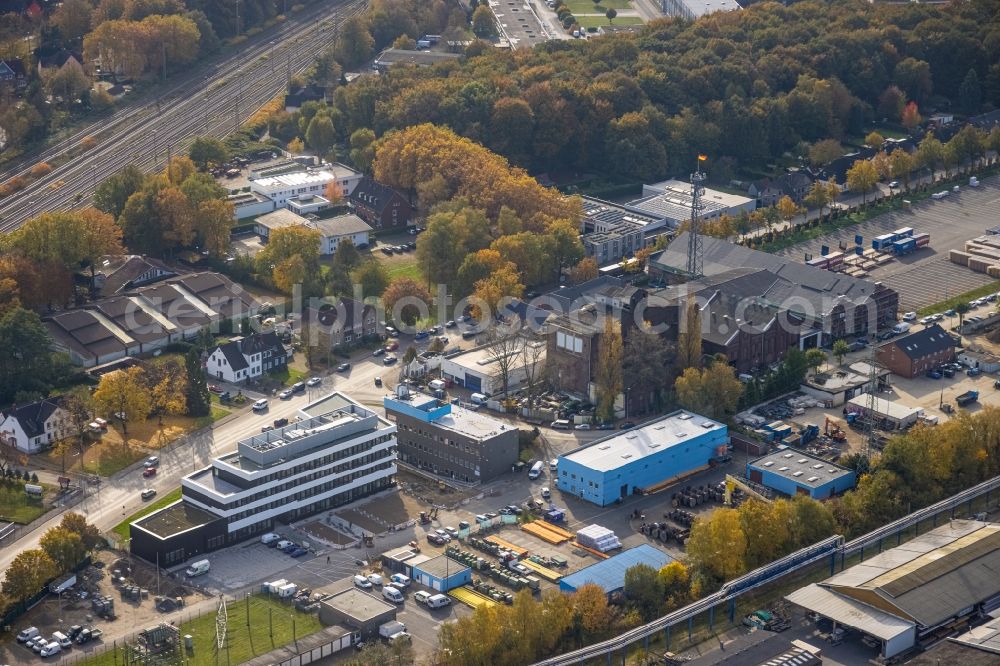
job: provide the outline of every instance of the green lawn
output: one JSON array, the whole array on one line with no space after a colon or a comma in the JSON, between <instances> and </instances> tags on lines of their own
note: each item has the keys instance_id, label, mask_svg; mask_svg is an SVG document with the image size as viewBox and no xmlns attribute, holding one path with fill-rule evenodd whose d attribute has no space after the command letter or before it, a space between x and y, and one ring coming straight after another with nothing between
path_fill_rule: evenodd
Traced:
<instances>
[{"instance_id":1,"label":"green lawn","mask_svg":"<svg viewBox=\"0 0 1000 666\"><path fill-rule=\"evenodd\" d=\"M271 372L268 376L272 379L276 380L287 386L306 379L306 373L307 372L286 366L280 370Z\"/></svg>"},{"instance_id":2,"label":"green lawn","mask_svg":"<svg viewBox=\"0 0 1000 666\"><path fill-rule=\"evenodd\" d=\"M919 310L918 314L922 316L943 312L950 309L954 309L958 304L963 302L967 303L972 300L986 296L1000 291L1000 282L992 282L978 288L937 303L932 304ZM975 310L967 314L967 317L977 313Z\"/></svg>"},{"instance_id":3,"label":"green lawn","mask_svg":"<svg viewBox=\"0 0 1000 666\"><path fill-rule=\"evenodd\" d=\"M601 0L598 2L591 0L565 0L565 3L576 17L582 14L604 14L608 9L613 8L618 11L631 9L629 0Z\"/></svg>"},{"instance_id":4,"label":"green lawn","mask_svg":"<svg viewBox=\"0 0 1000 666\"><path fill-rule=\"evenodd\" d=\"M214 399L211 409L211 414L206 416L195 418L195 425L198 430L199 429L207 427L224 417L230 414L230 410L225 409L216 405L218 397L213 394Z\"/></svg>"},{"instance_id":5,"label":"green lawn","mask_svg":"<svg viewBox=\"0 0 1000 666\"><path fill-rule=\"evenodd\" d=\"M252 596L249 601L249 628L247 624L247 601L235 601L227 604L228 624L228 640L221 652L216 655L216 612L210 612L180 625L180 634L193 636L193 654L188 653L185 663L191 666L216 666L220 664L239 664L316 632L323 628L316 615L303 613L275 599L262 596ZM97 656L78 662L83 666L117 666L124 663L124 655L117 643L112 648Z\"/></svg>"},{"instance_id":6,"label":"green lawn","mask_svg":"<svg viewBox=\"0 0 1000 666\"><path fill-rule=\"evenodd\" d=\"M585 28L596 27L602 27L610 25L640 25L644 23L640 17L616 17L613 22L609 22L607 18L602 15L598 16L594 15L576 15L577 21L581 27Z\"/></svg>"},{"instance_id":7,"label":"green lawn","mask_svg":"<svg viewBox=\"0 0 1000 666\"><path fill-rule=\"evenodd\" d=\"M411 261L386 262L386 267L391 281L400 278L409 278L414 280L419 283L423 283L423 278L414 256Z\"/></svg>"},{"instance_id":8,"label":"green lawn","mask_svg":"<svg viewBox=\"0 0 1000 666\"><path fill-rule=\"evenodd\" d=\"M36 498L29 496L24 492L23 484L5 481L0 483L0 521L12 521L19 524L28 524L46 512L44 504L44 498ZM47 493L51 492L51 487L38 483L44 487Z\"/></svg>"},{"instance_id":9,"label":"green lawn","mask_svg":"<svg viewBox=\"0 0 1000 666\"><path fill-rule=\"evenodd\" d=\"M181 498L181 488L178 487L172 491L161 496L149 503L114 527L112 531L123 540L129 539L129 523L175 502Z\"/></svg>"}]
</instances>

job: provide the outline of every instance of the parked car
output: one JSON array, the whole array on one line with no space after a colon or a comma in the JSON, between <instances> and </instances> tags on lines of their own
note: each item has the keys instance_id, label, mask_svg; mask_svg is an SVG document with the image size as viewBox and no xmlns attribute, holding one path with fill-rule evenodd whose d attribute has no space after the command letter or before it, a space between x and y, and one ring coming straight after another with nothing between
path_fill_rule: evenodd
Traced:
<instances>
[{"instance_id":1,"label":"parked car","mask_svg":"<svg viewBox=\"0 0 1000 666\"><path fill-rule=\"evenodd\" d=\"M444 540L445 543L449 542L452 539L448 532L443 529L434 529L435 533Z\"/></svg>"},{"instance_id":2,"label":"parked car","mask_svg":"<svg viewBox=\"0 0 1000 666\"><path fill-rule=\"evenodd\" d=\"M258 412L266 410L268 407L268 403L267 399L262 398L254 402L252 407L253 411L257 411Z\"/></svg>"},{"instance_id":3,"label":"parked car","mask_svg":"<svg viewBox=\"0 0 1000 666\"><path fill-rule=\"evenodd\" d=\"M576 431L577 430L591 430L591 424L587 423L580 423L575 426Z\"/></svg>"},{"instance_id":4,"label":"parked car","mask_svg":"<svg viewBox=\"0 0 1000 666\"><path fill-rule=\"evenodd\" d=\"M300 381L293 384L290 389L293 394L296 393L304 392L306 388L306 384Z\"/></svg>"},{"instance_id":5,"label":"parked car","mask_svg":"<svg viewBox=\"0 0 1000 666\"><path fill-rule=\"evenodd\" d=\"M300 546L288 552L288 555L293 558L297 558L302 556L308 553L308 550Z\"/></svg>"},{"instance_id":6,"label":"parked car","mask_svg":"<svg viewBox=\"0 0 1000 666\"><path fill-rule=\"evenodd\" d=\"M453 527L448 526L443 529L451 538L457 538L459 534L457 529Z\"/></svg>"},{"instance_id":7,"label":"parked car","mask_svg":"<svg viewBox=\"0 0 1000 666\"><path fill-rule=\"evenodd\" d=\"M212 384L211 383L208 387L208 388L210 392L219 395L217 394L222 394L224 391L220 386Z\"/></svg>"},{"instance_id":8,"label":"parked car","mask_svg":"<svg viewBox=\"0 0 1000 666\"><path fill-rule=\"evenodd\" d=\"M391 354L385 356L383 360L384 365L391 365L397 362L397 357Z\"/></svg>"},{"instance_id":9,"label":"parked car","mask_svg":"<svg viewBox=\"0 0 1000 666\"><path fill-rule=\"evenodd\" d=\"M276 533L266 533L260 537L261 543L273 547L281 539L280 535Z\"/></svg>"},{"instance_id":10,"label":"parked car","mask_svg":"<svg viewBox=\"0 0 1000 666\"><path fill-rule=\"evenodd\" d=\"M914 321L917 317L917 313L910 311L912 312L907 312L903 314L902 319L903 321L910 322Z\"/></svg>"},{"instance_id":11,"label":"parked car","mask_svg":"<svg viewBox=\"0 0 1000 666\"><path fill-rule=\"evenodd\" d=\"M312 387L318 385L322 382L322 377L314 376L306 381L306 387Z\"/></svg>"},{"instance_id":12,"label":"parked car","mask_svg":"<svg viewBox=\"0 0 1000 666\"><path fill-rule=\"evenodd\" d=\"M978 376L978 375L982 374L982 370L977 367L975 368L969 368L966 372L967 376L972 377Z\"/></svg>"},{"instance_id":13,"label":"parked car","mask_svg":"<svg viewBox=\"0 0 1000 666\"><path fill-rule=\"evenodd\" d=\"M149 468L153 468L158 467L160 463L160 459L156 456L149 456L144 462L144 467Z\"/></svg>"},{"instance_id":14,"label":"parked car","mask_svg":"<svg viewBox=\"0 0 1000 666\"><path fill-rule=\"evenodd\" d=\"M143 469L142 476L145 478L149 478L155 476L157 472L157 468L153 467L148 467Z\"/></svg>"},{"instance_id":15,"label":"parked car","mask_svg":"<svg viewBox=\"0 0 1000 666\"><path fill-rule=\"evenodd\" d=\"M429 338L430 334L427 330L422 330L417 332L414 336L414 340L418 341L423 340Z\"/></svg>"},{"instance_id":16,"label":"parked car","mask_svg":"<svg viewBox=\"0 0 1000 666\"><path fill-rule=\"evenodd\" d=\"M278 397L283 400L291 399L293 393L291 389L285 389L279 393Z\"/></svg>"},{"instance_id":17,"label":"parked car","mask_svg":"<svg viewBox=\"0 0 1000 666\"><path fill-rule=\"evenodd\" d=\"M351 363L343 363L339 365L338 365L336 369L337 372L345 372L349 371L351 367Z\"/></svg>"},{"instance_id":18,"label":"parked car","mask_svg":"<svg viewBox=\"0 0 1000 666\"><path fill-rule=\"evenodd\" d=\"M891 189L897 189L901 186L899 182L894 180L889 183L888 186Z\"/></svg>"},{"instance_id":19,"label":"parked car","mask_svg":"<svg viewBox=\"0 0 1000 666\"><path fill-rule=\"evenodd\" d=\"M943 314L948 317L951 317L956 316L957 312L953 309L947 309Z\"/></svg>"},{"instance_id":20,"label":"parked car","mask_svg":"<svg viewBox=\"0 0 1000 666\"><path fill-rule=\"evenodd\" d=\"M427 535L427 539L429 543L436 545L444 545L448 542L439 535L434 532L429 532Z\"/></svg>"},{"instance_id":21,"label":"parked car","mask_svg":"<svg viewBox=\"0 0 1000 666\"><path fill-rule=\"evenodd\" d=\"M939 370L944 377L949 378L953 378L955 375L955 370L949 367L943 367L939 369Z\"/></svg>"},{"instance_id":22,"label":"parked car","mask_svg":"<svg viewBox=\"0 0 1000 666\"><path fill-rule=\"evenodd\" d=\"M372 573L367 575L368 581L374 585L378 586L382 586L384 582L380 574Z\"/></svg>"},{"instance_id":23,"label":"parked car","mask_svg":"<svg viewBox=\"0 0 1000 666\"><path fill-rule=\"evenodd\" d=\"M156 495L156 490L151 488L146 488L141 491L140 495L142 500L146 500L150 499Z\"/></svg>"},{"instance_id":24,"label":"parked car","mask_svg":"<svg viewBox=\"0 0 1000 666\"><path fill-rule=\"evenodd\" d=\"M413 596L414 600L422 604L426 604L428 599L433 595L430 592L422 590L415 592Z\"/></svg>"},{"instance_id":25,"label":"parked car","mask_svg":"<svg viewBox=\"0 0 1000 666\"><path fill-rule=\"evenodd\" d=\"M373 356L377 357L383 355L387 351L383 348L377 348L372 352Z\"/></svg>"},{"instance_id":26,"label":"parked car","mask_svg":"<svg viewBox=\"0 0 1000 666\"><path fill-rule=\"evenodd\" d=\"M370 589L373 587L371 582L364 576L360 575L355 575L353 579L354 585L359 588L364 589Z\"/></svg>"},{"instance_id":27,"label":"parked car","mask_svg":"<svg viewBox=\"0 0 1000 666\"><path fill-rule=\"evenodd\" d=\"M623 422L619 427L620 430L625 430L630 429L635 427L635 424L632 422Z\"/></svg>"},{"instance_id":28,"label":"parked car","mask_svg":"<svg viewBox=\"0 0 1000 666\"><path fill-rule=\"evenodd\" d=\"M39 635L39 631L36 627L32 626L24 629L19 632L16 637L17 642L21 643L25 643L28 641L33 639Z\"/></svg>"},{"instance_id":29,"label":"parked car","mask_svg":"<svg viewBox=\"0 0 1000 666\"><path fill-rule=\"evenodd\" d=\"M289 422L288 418L283 417L278 419L274 420L273 425L274 428L280 428L286 426Z\"/></svg>"},{"instance_id":30,"label":"parked car","mask_svg":"<svg viewBox=\"0 0 1000 666\"><path fill-rule=\"evenodd\" d=\"M942 374L936 370L931 369L926 373L927 377L933 379L937 380L942 378Z\"/></svg>"},{"instance_id":31,"label":"parked car","mask_svg":"<svg viewBox=\"0 0 1000 666\"><path fill-rule=\"evenodd\" d=\"M39 653L42 658L57 655L62 651L62 647L59 643L55 641L51 641L42 648Z\"/></svg>"},{"instance_id":32,"label":"parked car","mask_svg":"<svg viewBox=\"0 0 1000 666\"><path fill-rule=\"evenodd\" d=\"M543 499L549 499L551 496L551 492L549 488L547 487L543 487L540 494Z\"/></svg>"},{"instance_id":33,"label":"parked car","mask_svg":"<svg viewBox=\"0 0 1000 666\"><path fill-rule=\"evenodd\" d=\"M445 327L448 328L453 328L457 326L457 322L454 320L450 320L446 322Z\"/></svg>"}]
</instances>

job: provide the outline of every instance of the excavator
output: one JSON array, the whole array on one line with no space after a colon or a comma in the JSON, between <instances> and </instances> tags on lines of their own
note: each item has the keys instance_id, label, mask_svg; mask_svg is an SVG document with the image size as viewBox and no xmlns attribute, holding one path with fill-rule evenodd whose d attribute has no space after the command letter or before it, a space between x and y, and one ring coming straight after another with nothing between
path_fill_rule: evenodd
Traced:
<instances>
[{"instance_id":1,"label":"excavator","mask_svg":"<svg viewBox=\"0 0 1000 666\"><path fill-rule=\"evenodd\" d=\"M829 417L826 417L824 427L824 435L834 441L839 442L844 442L847 438L846 434L840 425L840 422Z\"/></svg>"},{"instance_id":2,"label":"excavator","mask_svg":"<svg viewBox=\"0 0 1000 666\"><path fill-rule=\"evenodd\" d=\"M725 480L725 488L723 504L728 507L732 507L732 495L734 490L738 488L742 490L750 496L765 502L770 503L771 499L762 492L745 481L734 476L727 474Z\"/></svg>"}]
</instances>

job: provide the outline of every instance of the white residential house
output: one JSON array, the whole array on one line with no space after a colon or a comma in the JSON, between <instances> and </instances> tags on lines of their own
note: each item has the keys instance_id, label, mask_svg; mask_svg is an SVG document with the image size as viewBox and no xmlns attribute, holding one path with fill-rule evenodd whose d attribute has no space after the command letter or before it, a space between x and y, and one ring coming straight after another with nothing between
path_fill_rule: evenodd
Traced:
<instances>
[{"instance_id":1,"label":"white residential house","mask_svg":"<svg viewBox=\"0 0 1000 666\"><path fill-rule=\"evenodd\" d=\"M68 414L56 401L46 399L23 406L14 406L9 410L0 414L0 441L26 454L35 454L50 448L52 444L73 434L71 421Z\"/></svg>"},{"instance_id":2,"label":"white residential house","mask_svg":"<svg viewBox=\"0 0 1000 666\"><path fill-rule=\"evenodd\" d=\"M232 383L238 383L261 376L266 373L285 367L287 363L287 351L274 331L266 333L255 333L243 338L235 338L229 342L218 346L210 353L206 365L206 372L209 377Z\"/></svg>"}]
</instances>

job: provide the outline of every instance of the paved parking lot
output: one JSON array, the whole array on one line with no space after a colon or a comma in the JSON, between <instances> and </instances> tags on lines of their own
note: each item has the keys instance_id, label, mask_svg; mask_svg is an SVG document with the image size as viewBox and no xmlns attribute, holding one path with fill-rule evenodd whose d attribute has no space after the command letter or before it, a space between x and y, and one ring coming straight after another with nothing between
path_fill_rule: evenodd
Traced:
<instances>
[{"instance_id":1,"label":"paved parking lot","mask_svg":"<svg viewBox=\"0 0 1000 666\"><path fill-rule=\"evenodd\" d=\"M883 282L899 292L901 311L916 310L994 281L986 275L952 263L948 259L950 249L963 249L966 241L983 234L987 228L997 226L1000 207L1000 178L993 177L982 181L978 188L965 187L941 200L928 199L907 210L889 213L856 226L838 231L816 240L801 243L777 253L802 261L806 252L818 257L823 244L836 251L841 241L853 248L855 234L862 234L864 246L870 248L872 238L902 227L912 227L917 232L928 232L931 237L929 249L923 249L872 271L869 279Z\"/></svg>"}]
</instances>

